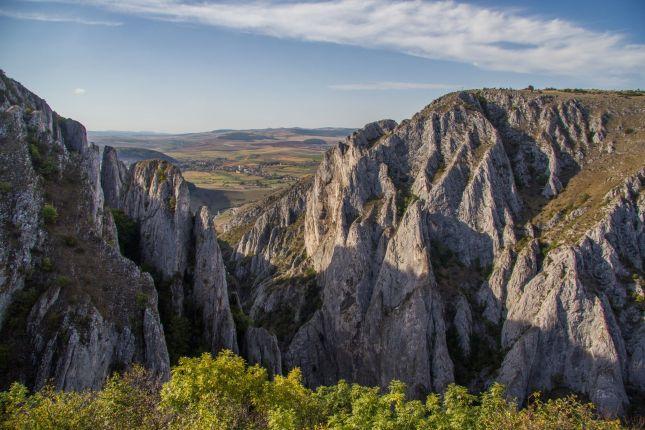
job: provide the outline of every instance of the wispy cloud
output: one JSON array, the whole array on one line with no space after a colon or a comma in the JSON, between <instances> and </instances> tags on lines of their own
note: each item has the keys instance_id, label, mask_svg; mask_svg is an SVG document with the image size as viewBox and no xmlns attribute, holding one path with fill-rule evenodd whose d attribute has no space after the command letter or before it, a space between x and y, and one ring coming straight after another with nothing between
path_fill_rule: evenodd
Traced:
<instances>
[{"instance_id":1,"label":"wispy cloud","mask_svg":"<svg viewBox=\"0 0 645 430\"><path fill-rule=\"evenodd\" d=\"M582 77L600 81L609 81L631 76L643 76L645 72L645 45L630 43L623 34L594 31L562 19L549 19L523 14L519 11L485 7L453 1L393 0L338 0L287 2L276 0L223 2L182 0L84 0L82 4L91 4L113 11L164 20L192 22L247 31L276 37L386 49L431 59L459 61L490 70L541 73ZM77 3L81 0L67 0Z\"/></svg>"},{"instance_id":2,"label":"wispy cloud","mask_svg":"<svg viewBox=\"0 0 645 430\"><path fill-rule=\"evenodd\" d=\"M41 13L23 12L0 10L0 16L3 16L16 19L47 22L68 23L73 23L86 25L103 26L120 26L124 23L112 21L89 20L84 18L63 16Z\"/></svg>"},{"instance_id":3,"label":"wispy cloud","mask_svg":"<svg viewBox=\"0 0 645 430\"><path fill-rule=\"evenodd\" d=\"M345 91L369 91L392 90L417 90L421 89L428 90L441 90L457 88L457 85L451 85L431 83L399 82L375 82L371 83L336 84L328 86L331 89Z\"/></svg>"},{"instance_id":4,"label":"wispy cloud","mask_svg":"<svg viewBox=\"0 0 645 430\"><path fill-rule=\"evenodd\" d=\"M73 90L73 94L81 96L86 94L86 90L82 88L76 88Z\"/></svg>"}]
</instances>

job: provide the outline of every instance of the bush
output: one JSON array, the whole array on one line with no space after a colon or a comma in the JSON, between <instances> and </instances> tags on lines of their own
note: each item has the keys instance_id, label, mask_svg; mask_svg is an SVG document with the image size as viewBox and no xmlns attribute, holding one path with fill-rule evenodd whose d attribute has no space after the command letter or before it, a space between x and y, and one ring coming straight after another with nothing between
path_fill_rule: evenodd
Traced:
<instances>
[{"instance_id":1,"label":"bush","mask_svg":"<svg viewBox=\"0 0 645 430\"><path fill-rule=\"evenodd\" d=\"M78 243L78 241L76 237L70 235L67 235L63 236L63 241L66 246L71 247L75 247Z\"/></svg>"},{"instance_id":2,"label":"bush","mask_svg":"<svg viewBox=\"0 0 645 430\"><path fill-rule=\"evenodd\" d=\"M239 306L233 305L231 308L232 317L233 317L237 331L238 337L242 337L245 331L250 327L254 326L254 321L248 316L244 312Z\"/></svg>"},{"instance_id":3,"label":"bush","mask_svg":"<svg viewBox=\"0 0 645 430\"><path fill-rule=\"evenodd\" d=\"M51 204L45 204L42 210L42 214L45 224L54 224L56 221L58 217L58 213L55 207Z\"/></svg>"},{"instance_id":4,"label":"bush","mask_svg":"<svg viewBox=\"0 0 645 430\"><path fill-rule=\"evenodd\" d=\"M35 163L39 163L41 161L42 157L39 149L37 144L35 143L30 143L28 147L29 153L33 162Z\"/></svg>"},{"instance_id":5,"label":"bush","mask_svg":"<svg viewBox=\"0 0 645 430\"><path fill-rule=\"evenodd\" d=\"M135 299L137 307L142 310L145 310L148 305L148 301L149 301L148 295L142 292L137 292L136 295Z\"/></svg>"},{"instance_id":6,"label":"bush","mask_svg":"<svg viewBox=\"0 0 645 430\"><path fill-rule=\"evenodd\" d=\"M12 187L11 183L3 181L0 181L0 192L3 193L8 193L11 191Z\"/></svg>"},{"instance_id":7,"label":"bush","mask_svg":"<svg viewBox=\"0 0 645 430\"><path fill-rule=\"evenodd\" d=\"M55 284L60 287L65 287L71 284L71 279L68 277L63 275L59 275L55 280Z\"/></svg>"},{"instance_id":8,"label":"bush","mask_svg":"<svg viewBox=\"0 0 645 430\"><path fill-rule=\"evenodd\" d=\"M171 363L177 362L181 357L189 354L191 350L192 331L192 326L190 321L187 317L180 315L173 314L168 318L164 318L163 322L166 341Z\"/></svg>"},{"instance_id":9,"label":"bush","mask_svg":"<svg viewBox=\"0 0 645 430\"><path fill-rule=\"evenodd\" d=\"M503 386L496 384L480 395L473 395L463 387L451 384L443 395L430 394L425 401L406 399L406 384L393 380L385 392L376 387L366 387L341 381L331 386L323 386L313 391L303 385L301 372L296 368L286 376L277 375L273 381L269 380L265 369L257 365L247 366L243 359L229 351L221 351L215 359L209 353L197 358L183 358L173 370L171 379L160 388L156 379L138 365L124 375L110 378L103 389L97 392L67 393L53 391L50 387L31 395L23 385L14 383L8 391L0 393L0 420L4 428L16 429L49 428L84 429L266 429L286 430L293 429L389 429L393 430L438 429L444 430L479 429L486 430L511 429L620 429L620 422L599 420L594 414L592 404L582 404L572 396L544 402L538 394L534 395L525 409L518 409L515 403L506 400Z\"/></svg>"},{"instance_id":10,"label":"bush","mask_svg":"<svg viewBox=\"0 0 645 430\"><path fill-rule=\"evenodd\" d=\"M400 219L405 213L408 207L417 200L418 200L418 196L417 196L408 190L403 190L398 192L396 198L397 214Z\"/></svg>"},{"instance_id":11,"label":"bush","mask_svg":"<svg viewBox=\"0 0 645 430\"><path fill-rule=\"evenodd\" d=\"M159 166L157 170L157 175L159 184L160 183L166 181L167 177L166 171L165 170L163 166Z\"/></svg>"},{"instance_id":12,"label":"bush","mask_svg":"<svg viewBox=\"0 0 645 430\"><path fill-rule=\"evenodd\" d=\"M115 209L110 209L117 229L119 247L121 254L135 262L139 263L139 227L137 223L126 215L123 211Z\"/></svg>"},{"instance_id":13,"label":"bush","mask_svg":"<svg viewBox=\"0 0 645 430\"><path fill-rule=\"evenodd\" d=\"M48 257L44 257L41 263L41 267L43 271L47 272L51 272L53 269L53 264L50 258Z\"/></svg>"},{"instance_id":14,"label":"bush","mask_svg":"<svg viewBox=\"0 0 645 430\"><path fill-rule=\"evenodd\" d=\"M176 198L173 196L171 196L168 201L168 209L172 212L174 212L176 208Z\"/></svg>"},{"instance_id":15,"label":"bush","mask_svg":"<svg viewBox=\"0 0 645 430\"><path fill-rule=\"evenodd\" d=\"M49 155L49 149L46 143L36 137L34 132L30 132L28 149L33 165L38 172L47 178L52 176L58 172L58 166L54 157Z\"/></svg>"}]
</instances>

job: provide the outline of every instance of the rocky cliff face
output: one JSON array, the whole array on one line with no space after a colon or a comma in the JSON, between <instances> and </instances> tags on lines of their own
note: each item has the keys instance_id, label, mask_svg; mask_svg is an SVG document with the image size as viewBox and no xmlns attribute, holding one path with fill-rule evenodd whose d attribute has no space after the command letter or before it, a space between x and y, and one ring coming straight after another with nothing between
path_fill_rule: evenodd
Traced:
<instances>
[{"instance_id":1,"label":"rocky cliff face","mask_svg":"<svg viewBox=\"0 0 645 430\"><path fill-rule=\"evenodd\" d=\"M242 351L250 362L264 364L272 373L282 373L282 355L299 327L309 320L320 303L320 289L316 282L316 275L306 254L304 246L304 220L307 194L312 186L312 178L306 178L284 191L255 204L236 210L234 217L223 229L222 239L225 245L233 245L228 251L228 262L233 278L237 282L235 291L240 311L247 314L253 325L261 325L263 328L249 327L243 339Z\"/></svg>"},{"instance_id":2,"label":"rocky cliff face","mask_svg":"<svg viewBox=\"0 0 645 430\"><path fill-rule=\"evenodd\" d=\"M450 94L399 125L389 120L369 124L326 154L310 186L267 207L233 245L232 259L237 277L244 280L242 301L257 324L278 331L261 317L267 309L287 309L287 321L299 327L280 341L283 368L301 367L307 383L314 386L344 378L367 384L387 385L393 377L407 383L412 396L440 390L453 380L479 390L497 379L508 385L510 394L522 402L531 391L575 391L592 399L604 414L622 414L631 399L643 395L643 261L644 257L642 161L645 151L642 135L643 97L629 99L613 94L578 96L554 92L485 90ZM322 300L304 325L293 317L301 307L292 305L297 294L286 288L271 288L280 277L270 273L284 248L287 229L296 235L286 242L304 248L305 254L285 259L292 274L312 267Z\"/></svg>"},{"instance_id":3,"label":"rocky cliff face","mask_svg":"<svg viewBox=\"0 0 645 430\"><path fill-rule=\"evenodd\" d=\"M75 121L59 117L45 102L0 72L0 154L0 177L2 188L0 247L0 320L2 324L2 384L18 379L38 388L49 382L62 389L98 388L113 370L129 367L133 362L143 363L162 378L169 376L168 355L157 309L157 295L149 275L142 273L136 265L120 255L108 241L114 240L109 234L113 219L103 211L103 193L100 185L99 148L87 143L84 127Z\"/></svg>"},{"instance_id":4,"label":"rocky cliff face","mask_svg":"<svg viewBox=\"0 0 645 430\"><path fill-rule=\"evenodd\" d=\"M163 291L162 315L167 326L192 324L201 334L198 339L183 339L190 337L190 333L179 332L175 334L176 341L182 343L189 342L188 347L174 352L188 354L191 347L206 346L213 354L224 348L238 352L237 336L229 303L225 269L210 212L203 206L195 216L190 212L190 196L187 182L183 178L178 168L163 160L148 160L133 164L129 170L119 161L113 148L105 147L102 169L103 188L110 191L111 208L120 210L136 224L137 260L156 274L157 287Z\"/></svg>"},{"instance_id":5,"label":"rocky cliff face","mask_svg":"<svg viewBox=\"0 0 645 430\"><path fill-rule=\"evenodd\" d=\"M218 351L227 348L237 352L237 343L235 327L229 304L228 290L226 280L226 272L217 239L213 219L206 207L202 207L195 218L194 230L195 244L195 255L193 300L198 310L202 315L205 341L210 345L210 351Z\"/></svg>"},{"instance_id":6,"label":"rocky cliff face","mask_svg":"<svg viewBox=\"0 0 645 430\"><path fill-rule=\"evenodd\" d=\"M117 151L112 147L106 146L103 151L101 174L101 183L104 195L105 205L111 208L117 208L121 207L121 202L122 190L129 176L129 173L124 163L119 162Z\"/></svg>"}]
</instances>

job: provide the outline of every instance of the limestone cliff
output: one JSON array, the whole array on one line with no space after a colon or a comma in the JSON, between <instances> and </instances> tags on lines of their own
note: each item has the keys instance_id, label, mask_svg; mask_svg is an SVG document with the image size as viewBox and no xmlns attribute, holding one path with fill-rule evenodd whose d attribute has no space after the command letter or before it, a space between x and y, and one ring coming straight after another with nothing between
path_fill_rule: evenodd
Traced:
<instances>
[{"instance_id":1,"label":"limestone cliff","mask_svg":"<svg viewBox=\"0 0 645 430\"><path fill-rule=\"evenodd\" d=\"M314 386L344 379L385 386L394 378L406 381L411 395L420 396L456 381L478 390L499 379L521 403L533 389L551 392L573 391L589 397L605 415L622 414L631 400L644 394L642 287L645 234L643 230L643 158L645 154L642 126L645 98L606 93L575 96L559 92L485 90L449 94L400 124L385 120L368 125L327 152L309 188L299 190L297 199L284 197L255 215L256 221L232 240L231 261L241 282L242 306L249 309L255 323L276 333L275 323L261 317L278 308L296 328L280 342L283 368L301 367L307 384ZM305 325L293 317L301 309L289 288L274 288L281 275L270 272L278 263L292 273L315 272L315 285L322 291L308 299L318 303ZM306 251L297 257L281 258L287 242ZM298 232L285 243L286 230Z\"/></svg>"},{"instance_id":2,"label":"limestone cliff","mask_svg":"<svg viewBox=\"0 0 645 430\"><path fill-rule=\"evenodd\" d=\"M237 337L229 302L226 274L211 215L206 207L202 207L196 215L191 212L189 187L178 168L163 160L148 160L135 163L127 170L112 147L105 147L102 168L103 189L110 190L112 209L117 209L136 224L136 256L132 257L155 274L157 287L161 295L161 310L165 325L172 330L171 336L182 346L173 350L174 344L169 345L176 358L180 354L189 354L191 349L206 346L213 354L224 348L238 352ZM201 334L194 338L185 331L176 331L177 327L191 325Z\"/></svg>"},{"instance_id":3,"label":"limestone cliff","mask_svg":"<svg viewBox=\"0 0 645 430\"><path fill-rule=\"evenodd\" d=\"M236 331L230 308L226 278L226 272L217 240L213 219L206 207L202 207L195 218L194 232L195 242L195 255L193 301L202 315L205 339L210 346L210 350L215 352L225 348L237 351Z\"/></svg>"},{"instance_id":4,"label":"limestone cliff","mask_svg":"<svg viewBox=\"0 0 645 430\"><path fill-rule=\"evenodd\" d=\"M157 295L149 275L142 273L137 266L119 254L109 242L115 239L104 235L113 221L103 211L103 193L100 185L99 150L95 145L88 145L84 128L80 123L58 116L43 100L0 72L0 176L2 197L0 207L0 320L2 324L3 358L1 377L2 385L19 379L37 388L50 382L60 389L98 388L114 370L126 368L135 362L142 363L163 379L169 376L168 355L157 309Z\"/></svg>"}]
</instances>

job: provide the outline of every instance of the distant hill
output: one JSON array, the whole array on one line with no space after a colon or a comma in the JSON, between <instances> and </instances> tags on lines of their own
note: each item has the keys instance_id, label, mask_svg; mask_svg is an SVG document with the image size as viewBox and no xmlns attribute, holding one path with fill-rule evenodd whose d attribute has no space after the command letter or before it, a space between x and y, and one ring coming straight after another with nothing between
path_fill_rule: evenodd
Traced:
<instances>
[{"instance_id":1,"label":"distant hill","mask_svg":"<svg viewBox=\"0 0 645 430\"><path fill-rule=\"evenodd\" d=\"M273 136L266 134L252 132L238 131L233 131L220 136L221 138L231 140L245 141L268 140L276 140Z\"/></svg>"},{"instance_id":2,"label":"distant hill","mask_svg":"<svg viewBox=\"0 0 645 430\"><path fill-rule=\"evenodd\" d=\"M189 151L197 148L213 150L231 150L232 145L236 150L255 148L259 145L269 144L273 146L314 145L318 146L326 144L331 145L352 133L356 129L327 127L321 128L308 128L293 127L289 128L274 128L241 130L223 129L204 132L177 134L170 134L147 132L108 131L88 131L88 140L100 145L109 145L115 147L129 147L144 148L164 152L172 151L180 149Z\"/></svg>"},{"instance_id":3,"label":"distant hill","mask_svg":"<svg viewBox=\"0 0 645 430\"><path fill-rule=\"evenodd\" d=\"M296 134L332 137L345 137L357 129L349 128L337 128L329 127L310 129L294 127L287 130L292 130Z\"/></svg>"},{"instance_id":4,"label":"distant hill","mask_svg":"<svg viewBox=\"0 0 645 430\"><path fill-rule=\"evenodd\" d=\"M311 138L303 140L305 141L302 142L306 144L323 145L327 143L325 140L317 138Z\"/></svg>"},{"instance_id":5,"label":"distant hill","mask_svg":"<svg viewBox=\"0 0 645 430\"><path fill-rule=\"evenodd\" d=\"M167 135L171 133L156 132L154 131L133 131L111 130L104 130L102 131L94 131L88 132L88 136L90 134L96 136L136 136L157 135Z\"/></svg>"},{"instance_id":6,"label":"distant hill","mask_svg":"<svg viewBox=\"0 0 645 430\"><path fill-rule=\"evenodd\" d=\"M153 159L158 159L167 161L174 164L178 164L178 161L174 158L167 155L161 152L144 148L128 147L116 147L117 152L120 160L129 165L138 161Z\"/></svg>"}]
</instances>

